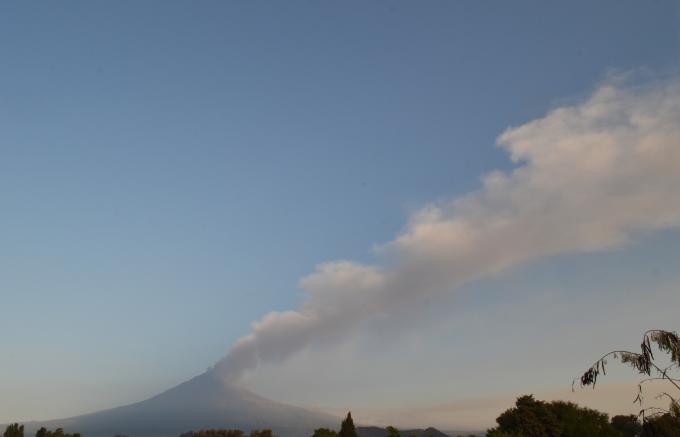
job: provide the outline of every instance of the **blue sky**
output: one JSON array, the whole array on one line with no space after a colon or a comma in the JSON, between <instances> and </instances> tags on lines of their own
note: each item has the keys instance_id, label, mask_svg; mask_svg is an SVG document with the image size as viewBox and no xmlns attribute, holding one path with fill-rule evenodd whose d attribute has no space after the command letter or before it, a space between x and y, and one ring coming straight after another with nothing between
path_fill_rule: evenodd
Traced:
<instances>
[{"instance_id":1,"label":"blue sky","mask_svg":"<svg viewBox=\"0 0 680 437\"><path fill-rule=\"evenodd\" d=\"M0 194L0 290L4 312L0 322L0 339L5 351L0 370L2 420L55 417L136 400L197 374L216 362L266 312L296 308L304 297L297 283L321 262L342 259L373 263L372 246L388 242L403 231L410 215L428 203L479 189L484 173L514 168L506 153L494 145L505 129L543 116L548 109L584 99L611 73L647 70L659 75L670 75L679 67L679 20L678 2L571 2L561 5L533 2L430 2L285 2L143 2L3 3L0 7ZM519 273L515 293L500 292L501 285L486 284L448 304L462 314L467 310L495 314L500 301L521 302L543 292L540 285L590 272L585 289L607 288L607 277L628 274L641 279L651 267L640 259L662 259L648 283L674 283L680 237L670 230L661 238L645 237L644 244L627 246L620 258L596 255L594 267L584 260L552 258ZM293 400L337 408L310 389ZM261 391L281 398L284 389L253 383ZM63 399L64 389L80 393ZM561 283L562 293L577 293ZM582 267L568 274L572 262Z\"/></svg>"}]
</instances>

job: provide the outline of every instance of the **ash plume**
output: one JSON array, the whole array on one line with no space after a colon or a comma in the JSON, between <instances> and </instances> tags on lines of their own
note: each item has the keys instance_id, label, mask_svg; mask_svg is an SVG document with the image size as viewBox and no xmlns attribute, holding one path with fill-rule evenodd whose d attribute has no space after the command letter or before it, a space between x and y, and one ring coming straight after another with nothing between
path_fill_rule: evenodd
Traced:
<instances>
[{"instance_id":1,"label":"ash plume","mask_svg":"<svg viewBox=\"0 0 680 437\"><path fill-rule=\"evenodd\" d=\"M428 205L411 218L403 232L377 250L378 264L368 265L347 261L321 263L312 274L301 279L300 286L307 296L296 310L269 313L253 324L251 333L239 339L213 370L228 380L235 380L262 362L279 362L317 342L333 342L351 333L360 322L416 304L420 301L451 293L463 284L545 257L561 254L606 250L629 242L638 235L680 225L680 80L676 78L634 86L614 77L604 83L581 103L555 108L542 117L505 131L498 137L497 144L508 152L515 167L511 172L494 171L486 175L479 190L458 198Z\"/></svg>"}]
</instances>

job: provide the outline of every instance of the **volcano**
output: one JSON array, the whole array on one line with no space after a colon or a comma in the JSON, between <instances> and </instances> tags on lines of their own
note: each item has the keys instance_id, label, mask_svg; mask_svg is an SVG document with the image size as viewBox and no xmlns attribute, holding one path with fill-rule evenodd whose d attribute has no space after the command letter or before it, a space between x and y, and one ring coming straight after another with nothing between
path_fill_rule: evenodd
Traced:
<instances>
[{"instance_id":1,"label":"volcano","mask_svg":"<svg viewBox=\"0 0 680 437\"><path fill-rule=\"evenodd\" d=\"M272 429L278 437L302 437L311 435L314 429L320 427L335 427L339 422L338 418L324 413L316 412L267 399L226 381L211 370L153 397L137 403L65 419L25 423L29 435L42 426L52 429L59 427L68 432L79 432L85 437L112 437L119 434L134 437L176 437L186 431L213 428L235 428L248 432L255 429Z\"/></svg>"}]
</instances>

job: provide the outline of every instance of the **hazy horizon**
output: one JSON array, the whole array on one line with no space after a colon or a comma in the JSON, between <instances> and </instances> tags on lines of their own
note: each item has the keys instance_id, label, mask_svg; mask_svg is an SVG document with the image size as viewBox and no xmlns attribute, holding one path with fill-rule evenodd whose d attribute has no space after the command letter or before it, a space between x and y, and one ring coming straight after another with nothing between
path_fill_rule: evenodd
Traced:
<instances>
[{"instance_id":1,"label":"hazy horizon","mask_svg":"<svg viewBox=\"0 0 680 437\"><path fill-rule=\"evenodd\" d=\"M0 5L0 161L2 213L0 340L4 347L0 368L0 423L69 417L145 400L211 368L223 378L274 401L336 414L351 410L360 424L483 430L521 394L576 401L612 413L634 413L635 378L627 369L614 370L597 390L571 393L571 380L607 350L636 347L645 329L677 329L680 276L680 2L668 0L648 4L614 1L552 4L530 1L507 3L406 2L278 3L86 2Z\"/></svg>"}]
</instances>

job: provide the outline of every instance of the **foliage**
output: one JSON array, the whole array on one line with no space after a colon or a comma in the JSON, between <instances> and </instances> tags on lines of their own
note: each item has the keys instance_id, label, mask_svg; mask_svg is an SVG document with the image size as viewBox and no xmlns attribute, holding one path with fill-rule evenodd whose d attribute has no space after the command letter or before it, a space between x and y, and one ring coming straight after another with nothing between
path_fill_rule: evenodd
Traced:
<instances>
[{"instance_id":1,"label":"foliage","mask_svg":"<svg viewBox=\"0 0 680 437\"><path fill-rule=\"evenodd\" d=\"M500 430L496 428L489 430L486 435L488 437L524 437L520 434L511 434ZM463 436L459 436L457 437L461 437Z\"/></svg>"},{"instance_id":2,"label":"foliage","mask_svg":"<svg viewBox=\"0 0 680 437\"><path fill-rule=\"evenodd\" d=\"M612 351L606 354L598 360L580 377L581 386L595 386L598 377L600 373L606 374L606 366L608 358L618 359L623 363L629 365L642 374L651 375L653 370L657 371L662 378L666 378L673 382L667 375L667 369L662 369L656 366L654 362L654 356L651 347L651 342L656 343L660 351L671 354L671 361L675 366L680 365L680 339L676 333L667 331L657 330L651 330L644 333L640 353L622 350Z\"/></svg>"},{"instance_id":3,"label":"foliage","mask_svg":"<svg viewBox=\"0 0 680 437\"><path fill-rule=\"evenodd\" d=\"M246 436L243 431L236 429L206 429L208 430L191 431L181 434L180 437L244 437ZM272 430L268 429L263 430L252 430L248 436L249 437L273 437Z\"/></svg>"},{"instance_id":4,"label":"foliage","mask_svg":"<svg viewBox=\"0 0 680 437\"><path fill-rule=\"evenodd\" d=\"M621 436L609 422L607 414L592 409L580 407L573 403L560 401L546 402L537 400L531 395L526 395L518 398L514 408L508 409L497 418L498 427L490 430L486 436L493 437L616 437Z\"/></svg>"},{"instance_id":5,"label":"foliage","mask_svg":"<svg viewBox=\"0 0 680 437\"><path fill-rule=\"evenodd\" d=\"M180 437L244 437L243 431L234 429L206 429L208 430L192 431L188 432L180 435Z\"/></svg>"},{"instance_id":6,"label":"foliage","mask_svg":"<svg viewBox=\"0 0 680 437\"><path fill-rule=\"evenodd\" d=\"M618 415L611 418L611 423L612 427L618 431L623 437L634 437L639 436L642 431L642 426L638 419L637 415Z\"/></svg>"},{"instance_id":7,"label":"foliage","mask_svg":"<svg viewBox=\"0 0 680 437\"><path fill-rule=\"evenodd\" d=\"M80 433L66 434L62 428L58 428L53 431L48 430L42 426L35 434L36 437L80 437ZM8 426L7 427L2 437L24 437L24 426L17 423L15 423Z\"/></svg>"},{"instance_id":8,"label":"foliage","mask_svg":"<svg viewBox=\"0 0 680 437\"><path fill-rule=\"evenodd\" d=\"M312 437L337 437L338 433L334 430L333 430L326 428L319 428L314 431L314 433Z\"/></svg>"},{"instance_id":9,"label":"foliage","mask_svg":"<svg viewBox=\"0 0 680 437\"><path fill-rule=\"evenodd\" d=\"M641 436L644 437L671 437L680 436L680 420L668 413L648 418L643 425Z\"/></svg>"},{"instance_id":10,"label":"foliage","mask_svg":"<svg viewBox=\"0 0 680 437\"><path fill-rule=\"evenodd\" d=\"M24 433L24 426L17 423L15 423L7 426L3 434L3 437L23 437Z\"/></svg>"},{"instance_id":11,"label":"foliage","mask_svg":"<svg viewBox=\"0 0 680 437\"><path fill-rule=\"evenodd\" d=\"M608 415L593 409L581 407L571 402L555 401L549 404L555 413L558 421L562 426L562 436L574 436L591 437L602 436L600 437L610 436L614 437L620 435L610 423Z\"/></svg>"},{"instance_id":12,"label":"foliage","mask_svg":"<svg viewBox=\"0 0 680 437\"><path fill-rule=\"evenodd\" d=\"M357 437L357 432L350 412L348 412L346 419L342 422L340 431L338 435L341 437Z\"/></svg>"},{"instance_id":13,"label":"foliage","mask_svg":"<svg viewBox=\"0 0 680 437\"><path fill-rule=\"evenodd\" d=\"M644 424L658 416L667 418L661 419L664 423L668 421L680 423L680 406L678 395L680 395L680 380L671 377L672 371L680 367L680 338L676 332L660 330L650 330L644 333L639 352L619 350L609 352L599 359L589 368L585 371L579 379L582 387L589 386L595 387L599 374L606 375L606 365L609 358L617 359L621 362L630 366L640 373L649 376L639 382L636 400L642 408L639 414L643 421L643 429L650 429L660 425L650 425L645 428ZM667 398L670 402L669 408L665 409L654 407L644 407L643 385L650 381L660 381L665 381L674 388L674 396L667 392L662 392L656 398ZM656 344L659 350L669 355L671 365L663 368L656 362L652 348L652 344Z\"/></svg>"},{"instance_id":14,"label":"foliage","mask_svg":"<svg viewBox=\"0 0 680 437\"><path fill-rule=\"evenodd\" d=\"M389 426L386 429L387 433L387 437L400 437L400 435L399 431L395 427Z\"/></svg>"},{"instance_id":15,"label":"foliage","mask_svg":"<svg viewBox=\"0 0 680 437\"><path fill-rule=\"evenodd\" d=\"M535 400L532 395L526 395L518 398L516 401L515 407L507 410L499 416L496 420L499 426L497 430L514 435L521 435L524 437L559 437L561 428L554 413L548 408L546 403L541 401Z\"/></svg>"},{"instance_id":16,"label":"foliage","mask_svg":"<svg viewBox=\"0 0 680 437\"><path fill-rule=\"evenodd\" d=\"M36 433L36 437L80 437L80 433L66 434L62 428L58 428L54 431L50 431L43 427L41 427Z\"/></svg>"}]
</instances>

